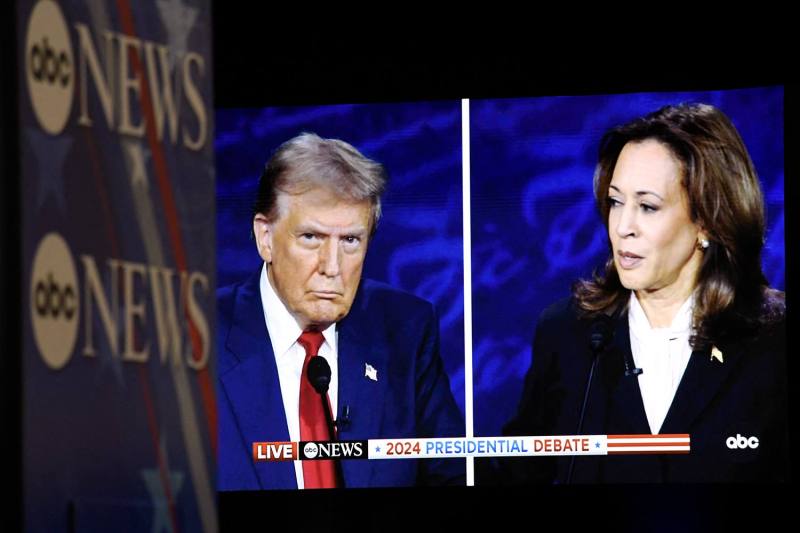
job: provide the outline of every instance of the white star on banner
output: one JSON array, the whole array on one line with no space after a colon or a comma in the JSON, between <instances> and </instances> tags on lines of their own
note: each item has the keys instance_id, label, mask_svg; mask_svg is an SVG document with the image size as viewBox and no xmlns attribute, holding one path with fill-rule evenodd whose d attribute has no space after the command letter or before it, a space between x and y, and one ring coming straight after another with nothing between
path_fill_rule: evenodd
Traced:
<instances>
[{"instance_id":1,"label":"white star on banner","mask_svg":"<svg viewBox=\"0 0 800 533\"><path fill-rule=\"evenodd\" d=\"M73 140L62 135L55 137L45 134L34 128L25 128L25 134L31 151L35 158L38 177L38 184L36 196L36 210L40 210L49 196L53 196L60 212L66 215L66 208L64 192L64 184L63 167L65 159Z\"/></svg>"},{"instance_id":2,"label":"white star on banner","mask_svg":"<svg viewBox=\"0 0 800 533\"><path fill-rule=\"evenodd\" d=\"M166 496L159 469L160 468L142 469L140 473L146 485L153 507L153 525L151 529L151 533L160 533L164 531L175 533L172 527L169 511L169 502ZM168 481L173 505L177 501L184 479L184 472L170 470L166 454L166 447L162 428L159 448L168 473Z\"/></svg>"},{"instance_id":3,"label":"white star on banner","mask_svg":"<svg viewBox=\"0 0 800 533\"><path fill-rule=\"evenodd\" d=\"M188 50L188 38L193 28L198 15L198 9L183 5L180 0L157 0L157 7L163 23L167 30L169 46L171 54L169 54L171 66L174 70L177 58L183 56Z\"/></svg>"},{"instance_id":4,"label":"white star on banner","mask_svg":"<svg viewBox=\"0 0 800 533\"><path fill-rule=\"evenodd\" d=\"M140 142L127 139L123 139L122 144L125 155L125 160L132 185L136 186L140 186L147 190L149 183L147 178L146 161L150 157L149 150L143 149Z\"/></svg>"}]
</instances>

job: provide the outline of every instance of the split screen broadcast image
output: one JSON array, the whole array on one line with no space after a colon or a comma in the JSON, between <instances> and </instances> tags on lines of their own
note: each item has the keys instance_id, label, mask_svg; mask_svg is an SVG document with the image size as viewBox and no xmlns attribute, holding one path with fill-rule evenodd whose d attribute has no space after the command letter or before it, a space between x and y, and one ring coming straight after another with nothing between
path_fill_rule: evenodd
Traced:
<instances>
[{"instance_id":1,"label":"split screen broadcast image","mask_svg":"<svg viewBox=\"0 0 800 533\"><path fill-rule=\"evenodd\" d=\"M693 517L715 513L700 507L715 497L731 508L729 495L772 497L766 490L736 483L792 481L786 306L794 248L783 199L797 193L784 171L792 86L775 81L692 83L659 68L660 81L604 90L598 85L622 82L602 64L585 70L525 43L515 64L503 49L457 50L440 66L423 42L392 41L396 57L377 46L364 56L368 36L329 24L332 36L306 36L267 7L263 16L230 3L30 0L8 3L0 62L12 81L0 85L0 215L4 276L0 314L0 401L12 490L0 529L42 531L213 531L286 521L295 529L368 523L377 530L422 516L449 526L484 509L493 518L549 509L551 501L579 509L575 495L597 503L609 494L635 495L639 505L606 505L604 512L659 508Z\"/></svg>"},{"instance_id":2,"label":"split screen broadcast image","mask_svg":"<svg viewBox=\"0 0 800 533\"><path fill-rule=\"evenodd\" d=\"M781 86L748 89L346 105L221 109L216 111L217 225L217 324L218 490L227 492L284 489L543 484L781 481L790 478L786 371L784 203L784 91Z\"/></svg>"}]
</instances>

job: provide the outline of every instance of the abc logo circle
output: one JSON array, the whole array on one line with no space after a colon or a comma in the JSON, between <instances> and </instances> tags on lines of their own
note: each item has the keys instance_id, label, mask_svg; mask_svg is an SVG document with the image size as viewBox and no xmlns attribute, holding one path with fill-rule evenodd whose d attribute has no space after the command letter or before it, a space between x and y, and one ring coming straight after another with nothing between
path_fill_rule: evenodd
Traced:
<instances>
[{"instance_id":1,"label":"abc logo circle","mask_svg":"<svg viewBox=\"0 0 800 533\"><path fill-rule=\"evenodd\" d=\"M315 443L310 442L305 445L303 450L305 457L311 459L316 458L319 452L318 447Z\"/></svg>"},{"instance_id":2,"label":"abc logo circle","mask_svg":"<svg viewBox=\"0 0 800 533\"><path fill-rule=\"evenodd\" d=\"M32 10L28 23L26 38L24 62L28 89L35 116L43 129L54 136L62 131L70 114L75 82L75 71L72 50L66 23L60 8L53 0L40 0Z\"/></svg>"},{"instance_id":3,"label":"abc logo circle","mask_svg":"<svg viewBox=\"0 0 800 533\"><path fill-rule=\"evenodd\" d=\"M30 290L30 300L31 320L35 343L45 363L51 368L56 370L64 367L71 357L77 336L79 317L79 295L76 270L72 255L65 240L58 233L49 233L40 242L34 257L31 275Z\"/></svg>"},{"instance_id":4,"label":"abc logo circle","mask_svg":"<svg viewBox=\"0 0 800 533\"><path fill-rule=\"evenodd\" d=\"M758 448L759 444L758 438L754 436L749 438L745 437L738 433L735 437L733 436L727 437L726 444L729 449L744 449L749 448L753 449Z\"/></svg>"}]
</instances>

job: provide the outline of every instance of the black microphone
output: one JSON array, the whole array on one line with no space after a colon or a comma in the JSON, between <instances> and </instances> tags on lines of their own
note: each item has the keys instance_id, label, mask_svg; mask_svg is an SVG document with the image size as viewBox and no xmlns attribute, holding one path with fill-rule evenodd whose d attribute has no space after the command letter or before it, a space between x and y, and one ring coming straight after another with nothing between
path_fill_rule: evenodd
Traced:
<instances>
[{"instance_id":1,"label":"black microphone","mask_svg":"<svg viewBox=\"0 0 800 533\"><path fill-rule=\"evenodd\" d=\"M590 346L594 354L599 354L606 348L613 338L613 327L614 323L619 313L615 313L613 318L603 314L594 319L590 327ZM628 350L625 350L623 359L624 365L624 374L626 377L637 376L643 373L642 369L635 366L632 356Z\"/></svg>"},{"instance_id":2,"label":"black microphone","mask_svg":"<svg viewBox=\"0 0 800 533\"><path fill-rule=\"evenodd\" d=\"M309 361L307 369L307 375L310 382L314 388L319 394L323 395L327 393L331 379L331 369L326 359L320 356L314 356Z\"/></svg>"},{"instance_id":3,"label":"black microphone","mask_svg":"<svg viewBox=\"0 0 800 533\"><path fill-rule=\"evenodd\" d=\"M624 363L625 371L624 373L626 377L635 377L643 373L643 369L635 366L632 355L626 351L624 358Z\"/></svg>"},{"instance_id":4,"label":"black microphone","mask_svg":"<svg viewBox=\"0 0 800 533\"><path fill-rule=\"evenodd\" d=\"M307 369L307 376L309 381L313 387L320 395L325 415L331 441L336 441L336 435L331 413L328 402L327 393L331 379L331 369L326 359L320 356L315 356L310 359Z\"/></svg>"},{"instance_id":5,"label":"black microphone","mask_svg":"<svg viewBox=\"0 0 800 533\"><path fill-rule=\"evenodd\" d=\"M575 435L581 435L589 394L598 360L600 355L610 343L613 337L613 333L614 319L604 313L601 313L593 319L589 329L589 347L593 354L593 358L584 392L584 395L577 428ZM573 455L570 461L568 472L566 480L566 484L570 484L574 468L575 456Z\"/></svg>"},{"instance_id":6,"label":"black microphone","mask_svg":"<svg viewBox=\"0 0 800 533\"><path fill-rule=\"evenodd\" d=\"M613 338L613 321L611 317L602 313L594 318L590 326L590 347L594 355L600 354L606 348Z\"/></svg>"},{"instance_id":7,"label":"black microphone","mask_svg":"<svg viewBox=\"0 0 800 533\"><path fill-rule=\"evenodd\" d=\"M330 441L335 442L337 438L327 395L332 375L331 369L326 359L320 356L315 356L310 359L307 369L307 376L309 381L313 387L320 395L328 429ZM334 459L336 473L339 488L345 488L344 480L341 462L337 459Z\"/></svg>"},{"instance_id":8,"label":"black microphone","mask_svg":"<svg viewBox=\"0 0 800 533\"><path fill-rule=\"evenodd\" d=\"M590 325L589 336L589 346L593 355L593 359L584 393L583 401L578 424L576 435L581 435L590 389L592 384L594 374L599 357L611 342L613 337L613 332L614 320L603 312L593 319Z\"/></svg>"}]
</instances>

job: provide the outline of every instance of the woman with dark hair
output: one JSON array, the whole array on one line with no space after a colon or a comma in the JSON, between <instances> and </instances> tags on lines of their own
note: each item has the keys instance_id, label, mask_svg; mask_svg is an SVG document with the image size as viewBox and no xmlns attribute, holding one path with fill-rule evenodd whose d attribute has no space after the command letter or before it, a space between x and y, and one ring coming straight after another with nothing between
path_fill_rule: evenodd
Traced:
<instances>
[{"instance_id":1,"label":"woman with dark hair","mask_svg":"<svg viewBox=\"0 0 800 533\"><path fill-rule=\"evenodd\" d=\"M544 310L537 325L532 360L518 412L503 432L514 435L690 434L692 450L687 454L653 454L524 460L514 461L513 476L516 481L595 482L723 481L781 480L788 478L785 352L785 309L783 293L769 288L760 265L765 228L763 198L755 170L737 129L721 111L707 104L669 106L607 132L602 139L594 182L596 202L608 231L610 254L603 273L575 284L571 297Z\"/></svg>"}]
</instances>

